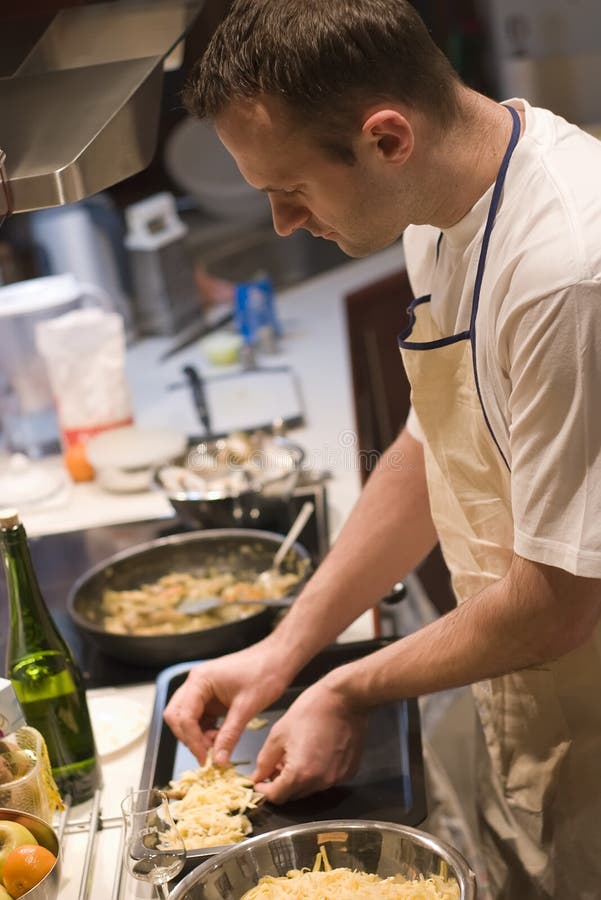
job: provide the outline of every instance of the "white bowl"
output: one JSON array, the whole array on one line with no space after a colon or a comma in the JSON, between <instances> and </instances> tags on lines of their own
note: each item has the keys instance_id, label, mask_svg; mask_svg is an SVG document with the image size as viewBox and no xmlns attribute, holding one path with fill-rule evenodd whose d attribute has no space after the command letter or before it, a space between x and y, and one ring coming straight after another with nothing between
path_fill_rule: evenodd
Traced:
<instances>
[{"instance_id":1,"label":"white bowl","mask_svg":"<svg viewBox=\"0 0 601 900\"><path fill-rule=\"evenodd\" d=\"M168 429L141 428L136 426L126 426L121 428L107 430L90 439L86 447L87 456L96 473L97 482L108 491L117 492L135 492L149 489L155 468L181 456L185 451L187 444L186 436Z\"/></svg>"}]
</instances>

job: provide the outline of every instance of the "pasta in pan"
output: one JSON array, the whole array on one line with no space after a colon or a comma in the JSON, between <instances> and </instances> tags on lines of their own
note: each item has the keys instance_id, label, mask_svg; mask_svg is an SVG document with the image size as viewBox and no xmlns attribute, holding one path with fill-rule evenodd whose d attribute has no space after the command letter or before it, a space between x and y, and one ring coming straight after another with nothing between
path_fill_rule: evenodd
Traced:
<instances>
[{"instance_id":1,"label":"pasta in pan","mask_svg":"<svg viewBox=\"0 0 601 900\"><path fill-rule=\"evenodd\" d=\"M101 606L106 631L119 634L146 635L161 635L200 630L239 620L254 614L261 609L261 600L282 598L300 581L301 573L277 574L265 581L259 577L243 579L237 578L231 573L209 573L201 576L187 572L172 572L155 581L135 589L121 590L106 590L103 595ZM179 610L178 606L184 599L190 597L201 599L219 597L220 606L194 616ZM236 606L236 600L257 601L257 605Z\"/></svg>"}]
</instances>

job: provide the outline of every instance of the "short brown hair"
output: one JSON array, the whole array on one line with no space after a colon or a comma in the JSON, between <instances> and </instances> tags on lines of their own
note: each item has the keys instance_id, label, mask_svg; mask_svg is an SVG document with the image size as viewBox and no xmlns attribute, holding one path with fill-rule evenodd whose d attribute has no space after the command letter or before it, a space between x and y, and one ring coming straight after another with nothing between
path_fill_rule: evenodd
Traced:
<instances>
[{"instance_id":1,"label":"short brown hair","mask_svg":"<svg viewBox=\"0 0 601 900\"><path fill-rule=\"evenodd\" d=\"M432 40L420 16L407 0L235 0L228 15L217 29L203 57L198 61L184 94L184 104L194 116L215 118L235 99L252 99L262 94L283 98L302 125L309 125L324 148L352 163L353 157L349 136L359 123L362 102L396 100L421 109L442 127L454 121L458 112L456 89L459 79L448 60Z\"/></svg>"}]
</instances>

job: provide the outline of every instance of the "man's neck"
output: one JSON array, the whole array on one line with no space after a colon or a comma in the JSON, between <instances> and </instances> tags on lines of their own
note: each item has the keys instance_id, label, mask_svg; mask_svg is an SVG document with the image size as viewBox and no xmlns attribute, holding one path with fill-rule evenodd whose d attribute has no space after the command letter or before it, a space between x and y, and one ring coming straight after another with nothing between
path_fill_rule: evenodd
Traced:
<instances>
[{"instance_id":1,"label":"man's neck","mask_svg":"<svg viewBox=\"0 0 601 900\"><path fill-rule=\"evenodd\" d=\"M462 88L462 119L451 132L446 132L437 140L427 142L427 135L423 136L428 146L421 158L424 165L424 178L429 187L427 194L428 199L420 217L426 223L441 229L449 228L461 220L496 180L512 132L512 118L508 108L466 88Z\"/></svg>"}]
</instances>

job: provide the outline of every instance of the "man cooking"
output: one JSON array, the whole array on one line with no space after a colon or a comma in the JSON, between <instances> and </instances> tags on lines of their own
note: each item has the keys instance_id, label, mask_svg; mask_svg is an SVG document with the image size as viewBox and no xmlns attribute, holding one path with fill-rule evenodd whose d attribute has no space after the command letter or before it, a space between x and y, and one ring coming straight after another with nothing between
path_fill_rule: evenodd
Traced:
<instances>
[{"instance_id":1,"label":"man cooking","mask_svg":"<svg viewBox=\"0 0 601 900\"><path fill-rule=\"evenodd\" d=\"M216 762L225 763L248 720L275 700L307 662L411 570L440 542L457 596L457 609L397 643L331 673L304 692L272 730L258 758L254 781L271 802L278 802L325 788L357 770L369 708L396 699L471 683L488 750L481 790L482 841L495 898L597 898L601 881L601 584L601 418L595 410L601 378L601 143L551 113L515 99L499 104L463 86L409 2L390 0L237 0L211 42L188 88L187 105L195 115L208 116L248 182L269 195L276 232L284 236L301 227L337 243L350 256L361 257L388 246L403 233L406 261L415 296L410 324L398 341L412 389L412 411L403 431L375 470L332 551L274 633L244 651L197 666L166 707L165 720L201 761L213 743Z\"/></svg>"}]
</instances>

